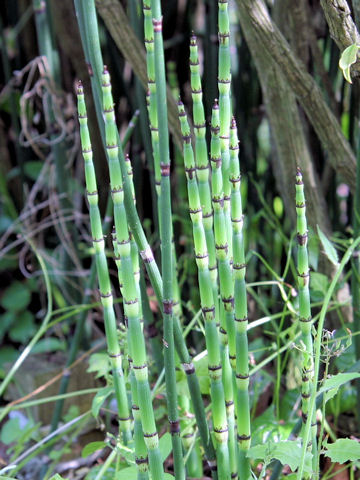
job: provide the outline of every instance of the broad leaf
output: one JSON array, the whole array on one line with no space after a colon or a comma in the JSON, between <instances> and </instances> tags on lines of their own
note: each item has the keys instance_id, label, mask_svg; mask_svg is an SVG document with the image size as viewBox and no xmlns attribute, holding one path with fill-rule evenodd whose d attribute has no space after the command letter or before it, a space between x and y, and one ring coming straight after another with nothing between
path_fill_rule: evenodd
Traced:
<instances>
[{"instance_id":1,"label":"broad leaf","mask_svg":"<svg viewBox=\"0 0 360 480\"><path fill-rule=\"evenodd\" d=\"M326 444L325 456L329 457L332 462L336 462L342 464L348 461L358 461L360 458L360 442L356 440L348 439L338 439L332 444Z\"/></svg>"},{"instance_id":2,"label":"broad leaf","mask_svg":"<svg viewBox=\"0 0 360 480\"><path fill-rule=\"evenodd\" d=\"M359 48L356 44L352 44L345 49L341 55L339 62L339 67L342 69L344 78L350 83L352 83L350 72L350 69L351 65L355 63L357 59L357 53Z\"/></svg>"},{"instance_id":3,"label":"broad leaf","mask_svg":"<svg viewBox=\"0 0 360 480\"><path fill-rule=\"evenodd\" d=\"M18 281L14 281L5 291L1 299L0 303L2 307L6 310L13 311L21 311L27 307L31 299L31 294L26 284Z\"/></svg>"},{"instance_id":4,"label":"broad leaf","mask_svg":"<svg viewBox=\"0 0 360 480\"><path fill-rule=\"evenodd\" d=\"M348 382L360 377L360 373L354 373L340 373L329 378L324 381L323 385L319 390L318 394L325 393L325 402L327 401L336 395L338 391L340 386Z\"/></svg>"},{"instance_id":5,"label":"broad leaf","mask_svg":"<svg viewBox=\"0 0 360 480\"><path fill-rule=\"evenodd\" d=\"M339 264L338 257L336 250L333 245L326 236L321 230L319 226L317 224L317 231L322 245L324 249L324 252L328 259L336 266Z\"/></svg>"},{"instance_id":6,"label":"broad leaf","mask_svg":"<svg viewBox=\"0 0 360 480\"><path fill-rule=\"evenodd\" d=\"M85 458L89 456L98 450L100 450L106 447L107 446L106 442L102 441L96 441L88 444L83 448L81 454L82 458Z\"/></svg>"},{"instance_id":7,"label":"broad leaf","mask_svg":"<svg viewBox=\"0 0 360 480\"><path fill-rule=\"evenodd\" d=\"M172 447L171 436L169 432L167 432L160 438L159 443L159 447L162 459L163 463L172 451Z\"/></svg>"},{"instance_id":8,"label":"broad leaf","mask_svg":"<svg viewBox=\"0 0 360 480\"><path fill-rule=\"evenodd\" d=\"M137 468L134 466L130 466L132 467L125 468L120 470L116 475L115 480L137 480Z\"/></svg>"},{"instance_id":9,"label":"broad leaf","mask_svg":"<svg viewBox=\"0 0 360 480\"><path fill-rule=\"evenodd\" d=\"M271 460L276 459L280 461L284 465L288 465L293 472L299 467L301 460L302 449L300 444L295 441L282 441L277 443L270 442L252 447L247 454L248 458L265 460L266 463L270 463ZM311 460L312 456L310 452L307 452L306 455L304 469L305 472L311 472Z\"/></svg>"},{"instance_id":10,"label":"broad leaf","mask_svg":"<svg viewBox=\"0 0 360 480\"><path fill-rule=\"evenodd\" d=\"M109 386L103 388L98 391L93 399L92 403L91 412L92 410L92 415L96 418L99 414L100 409L106 399L113 391L113 387Z\"/></svg>"}]
</instances>

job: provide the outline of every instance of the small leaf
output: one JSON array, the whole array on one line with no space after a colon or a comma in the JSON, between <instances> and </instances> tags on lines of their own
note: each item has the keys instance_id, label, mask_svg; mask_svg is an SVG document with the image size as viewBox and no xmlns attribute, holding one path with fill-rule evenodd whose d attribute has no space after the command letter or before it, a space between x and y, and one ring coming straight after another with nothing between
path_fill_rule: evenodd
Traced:
<instances>
[{"instance_id":1,"label":"small leaf","mask_svg":"<svg viewBox=\"0 0 360 480\"><path fill-rule=\"evenodd\" d=\"M117 474L115 478L117 480L137 480L137 468L133 466L123 469L121 469Z\"/></svg>"},{"instance_id":2,"label":"small leaf","mask_svg":"<svg viewBox=\"0 0 360 480\"><path fill-rule=\"evenodd\" d=\"M24 311L17 314L14 324L11 328L9 332L9 336L13 342L25 343L32 337L36 330L36 327L34 321L34 317L32 313L28 311Z\"/></svg>"},{"instance_id":3,"label":"small leaf","mask_svg":"<svg viewBox=\"0 0 360 480\"><path fill-rule=\"evenodd\" d=\"M360 442L356 440L346 439L338 439L332 444L326 444L325 456L329 457L332 462L336 462L342 464L348 461L358 461L360 457Z\"/></svg>"},{"instance_id":4,"label":"small leaf","mask_svg":"<svg viewBox=\"0 0 360 480\"><path fill-rule=\"evenodd\" d=\"M255 446L250 449L247 454L247 458L257 459L261 459L268 463L273 459L277 459L284 465L288 465L293 472L299 467L301 461L302 449L299 443L295 441L282 441L277 443L272 442L268 442L264 444ZM304 469L305 472L311 472L311 460L312 456L310 452L307 452L306 455Z\"/></svg>"},{"instance_id":5,"label":"small leaf","mask_svg":"<svg viewBox=\"0 0 360 480\"><path fill-rule=\"evenodd\" d=\"M113 387L109 386L103 388L98 391L93 399L92 403L91 412L92 410L92 415L96 418L99 414L100 409L106 399L113 391Z\"/></svg>"},{"instance_id":6,"label":"small leaf","mask_svg":"<svg viewBox=\"0 0 360 480\"><path fill-rule=\"evenodd\" d=\"M36 160L32 161L28 161L24 163L24 171L27 176L32 180L36 181L43 167L43 162Z\"/></svg>"},{"instance_id":7,"label":"small leaf","mask_svg":"<svg viewBox=\"0 0 360 480\"><path fill-rule=\"evenodd\" d=\"M96 378L98 378L107 374L110 369L110 364L109 359L107 354L105 353L97 352L99 353L92 354L89 359L89 366L87 370L87 372L98 372L96 376Z\"/></svg>"},{"instance_id":8,"label":"small leaf","mask_svg":"<svg viewBox=\"0 0 360 480\"><path fill-rule=\"evenodd\" d=\"M319 226L317 224L317 231L321 242L324 249L325 254L330 261L336 266L338 266L339 262L338 261L338 256L336 250L333 245L321 230Z\"/></svg>"},{"instance_id":9,"label":"small leaf","mask_svg":"<svg viewBox=\"0 0 360 480\"><path fill-rule=\"evenodd\" d=\"M350 69L351 65L355 63L357 59L357 54L359 47L355 44L353 44L349 46L342 52L339 62L339 67L342 69L344 78L350 83L352 83L350 72Z\"/></svg>"},{"instance_id":10,"label":"small leaf","mask_svg":"<svg viewBox=\"0 0 360 480\"><path fill-rule=\"evenodd\" d=\"M19 311L25 309L28 305L30 301L31 295L29 290L26 284L18 281L14 281L5 291L2 297L0 302L2 307L7 310L12 311Z\"/></svg>"},{"instance_id":11,"label":"small leaf","mask_svg":"<svg viewBox=\"0 0 360 480\"><path fill-rule=\"evenodd\" d=\"M96 441L88 444L83 448L81 454L82 458L85 458L89 456L95 452L104 448L107 446L106 442L102 441Z\"/></svg>"},{"instance_id":12,"label":"small leaf","mask_svg":"<svg viewBox=\"0 0 360 480\"><path fill-rule=\"evenodd\" d=\"M327 401L336 395L340 386L348 382L360 377L360 373L354 373L340 373L329 378L324 381L323 385L319 390L318 394L325 393L325 402Z\"/></svg>"},{"instance_id":13,"label":"small leaf","mask_svg":"<svg viewBox=\"0 0 360 480\"><path fill-rule=\"evenodd\" d=\"M56 474L52 476L49 480L66 480L66 479L58 474Z\"/></svg>"},{"instance_id":14,"label":"small leaf","mask_svg":"<svg viewBox=\"0 0 360 480\"><path fill-rule=\"evenodd\" d=\"M9 420L3 425L1 430L0 439L4 444L9 445L20 437L22 433L22 430L20 424L20 418L16 417Z\"/></svg>"},{"instance_id":15,"label":"small leaf","mask_svg":"<svg viewBox=\"0 0 360 480\"><path fill-rule=\"evenodd\" d=\"M160 438L159 443L159 447L162 460L162 462L164 462L171 452L172 448L171 436L169 432L167 432Z\"/></svg>"}]
</instances>

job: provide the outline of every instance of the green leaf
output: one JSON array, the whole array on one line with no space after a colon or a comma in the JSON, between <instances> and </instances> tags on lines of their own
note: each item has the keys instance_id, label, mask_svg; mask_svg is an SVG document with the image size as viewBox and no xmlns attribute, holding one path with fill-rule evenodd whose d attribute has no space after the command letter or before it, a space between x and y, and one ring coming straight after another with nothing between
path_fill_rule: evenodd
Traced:
<instances>
[{"instance_id":1,"label":"green leaf","mask_svg":"<svg viewBox=\"0 0 360 480\"><path fill-rule=\"evenodd\" d=\"M97 372L96 378L98 378L104 376L109 372L110 368L110 364L108 356L106 353L99 352L99 353L92 354L89 359L89 368L88 366L87 372Z\"/></svg>"},{"instance_id":2,"label":"green leaf","mask_svg":"<svg viewBox=\"0 0 360 480\"><path fill-rule=\"evenodd\" d=\"M66 480L66 479L58 474L56 474L52 476L49 480Z\"/></svg>"},{"instance_id":3,"label":"green leaf","mask_svg":"<svg viewBox=\"0 0 360 480\"><path fill-rule=\"evenodd\" d=\"M48 338L41 339L33 348L32 350L32 354L45 353L50 352L61 351L65 351L66 349L66 345L64 341L57 338L52 337L48 337Z\"/></svg>"},{"instance_id":4,"label":"green leaf","mask_svg":"<svg viewBox=\"0 0 360 480\"><path fill-rule=\"evenodd\" d=\"M270 441L270 442L252 447L247 454L248 458L265 460L266 463L270 463L271 460L276 459L280 461L284 465L288 465L293 472L299 467L301 461L302 449L300 444L295 441L287 441L289 440L276 443ZM312 469L311 464L311 460L312 456L310 452L307 452L306 455L304 469L305 472L311 472Z\"/></svg>"},{"instance_id":5,"label":"green leaf","mask_svg":"<svg viewBox=\"0 0 360 480\"><path fill-rule=\"evenodd\" d=\"M315 272L311 272L310 275L310 286L311 290L315 291L320 292L324 295L326 294L329 284L329 282L327 276L321 273Z\"/></svg>"},{"instance_id":6,"label":"green leaf","mask_svg":"<svg viewBox=\"0 0 360 480\"><path fill-rule=\"evenodd\" d=\"M161 437L159 441L159 445L160 453L162 458L162 462L164 462L171 452L172 450L171 434L168 432Z\"/></svg>"},{"instance_id":7,"label":"green leaf","mask_svg":"<svg viewBox=\"0 0 360 480\"><path fill-rule=\"evenodd\" d=\"M342 52L339 62L339 67L342 69L344 78L350 83L352 83L350 72L350 69L351 65L355 63L357 59L357 53L360 47L359 47L355 44L353 44L349 46Z\"/></svg>"},{"instance_id":8,"label":"green leaf","mask_svg":"<svg viewBox=\"0 0 360 480\"><path fill-rule=\"evenodd\" d=\"M339 264L338 257L336 250L332 244L321 230L319 226L317 224L317 231L321 242L324 249L325 254L330 261L336 266Z\"/></svg>"},{"instance_id":9,"label":"green leaf","mask_svg":"<svg viewBox=\"0 0 360 480\"><path fill-rule=\"evenodd\" d=\"M360 373L353 372L355 373L340 373L329 378L324 381L323 385L319 390L318 394L325 393L325 397L324 398L325 402L326 402L337 394L339 387L344 384L357 378L360 378Z\"/></svg>"},{"instance_id":10,"label":"green leaf","mask_svg":"<svg viewBox=\"0 0 360 480\"><path fill-rule=\"evenodd\" d=\"M107 446L107 443L103 441L96 441L88 444L83 448L81 454L82 458L85 458L89 456L95 452L104 448Z\"/></svg>"},{"instance_id":11,"label":"green leaf","mask_svg":"<svg viewBox=\"0 0 360 480\"><path fill-rule=\"evenodd\" d=\"M0 435L0 439L4 444L9 445L13 442L17 440L22 434L22 429L20 425L20 419L17 417L13 418L12 418L5 423L2 427Z\"/></svg>"},{"instance_id":12,"label":"green leaf","mask_svg":"<svg viewBox=\"0 0 360 480\"><path fill-rule=\"evenodd\" d=\"M32 313L28 311L24 311L17 314L14 324L11 328L9 332L9 337L15 342L24 343L28 341L35 334L36 328L34 321L34 317Z\"/></svg>"},{"instance_id":13,"label":"green leaf","mask_svg":"<svg viewBox=\"0 0 360 480\"><path fill-rule=\"evenodd\" d=\"M332 460L330 461L342 464L348 461L358 461L360 457L360 442L356 440L348 439L338 439L332 444L326 444L325 456L329 457Z\"/></svg>"},{"instance_id":14,"label":"green leaf","mask_svg":"<svg viewBox=\"0 0 360 480\"><path fill-rule=\"evenodd\" d=\"M29 303L31 298L31 294L25 283L22 283L18 281L14 281L5 291L1 299L0 303L3 308L10 311L20 311L26 308Z\"/></svg>"},{"instance_id":15,"label":"green leaf","mask_svg":"<svg viewBox=\"0 0 360 480\"><path fill-rule=\"evenodd\" d=\"M32 180L36 181L40 173L43 166L43 162L36 160L32 161L28 161L24 163L24 171L27 176Z\"/></svg>"},{"instance_id":16,"label":"green leaf","mask_svg":"<svg viewBox=\"0 0 360 480\"><path fill-rule=\"evenodd\" d=\"M92 403L91 412L92 410L92 415L96 418L99 414L100 409L107 397L112 393L114 392L113 387L109 386L105 387L104 387L98 391L93 399Z\"/></svg>"},{"instance_id":17,"label":"green leaf","mask_svg":"<svg viewBox=\"0 0 360 480\"><path fill-rule=\"evenodd\" d=\"M120 470L115 477L115 480L137 480L137 468L133 466Z\"/></svg>"},{"instance_id":18,"label":"green leaf","mask_svg":"<svg viewBox=\"0 0 360 480\"><path fill-rule=\"evenodd\" d=\"M165 480L173 480L174 478L174 476L168 473L165 473L164 476Z\"/></svg>"}]
</instances>

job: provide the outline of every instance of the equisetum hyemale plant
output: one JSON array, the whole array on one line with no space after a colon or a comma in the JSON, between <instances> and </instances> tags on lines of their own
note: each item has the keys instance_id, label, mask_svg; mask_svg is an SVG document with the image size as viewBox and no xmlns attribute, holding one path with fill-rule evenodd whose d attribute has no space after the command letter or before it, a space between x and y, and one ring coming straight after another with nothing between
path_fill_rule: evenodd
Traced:
<instances>
[{"instance_id":1,"label":"equisetum hyemale plant","mask_svg":"<svg viewBox=\"0 0 360 480\"><path fill-rule=\"evenodd\" d=\"M164 479L165 475L159 445L159 437L150 389L151 373L144 324L148 323L149 306L146 300L146 285L139 260L143 260L148 278L154 290L163 324L162 328L163 344L161 353L157 342L151 342L157 375L164 366L167 412L172 442L174 477L180 480L185 480L187 472L202 472L202 465L193 468L186 459L199 458L199 449L195 446L197 433L212 477L221 480L249 480L253 475L250 464L251 441L249 388L248 317L244 217L242 206L238 132L231 104L230 33L227 0L218 0L219 55L218 70L218 100L214 99L211 118L209 146L206 139L206 127L197 39L193 34L190 40L190 75L193 133L183 103L178 101L179 122L183 140L183 151L175 154L183 155L200 301L209 381L209 397L205 403L200 391L199 380L183 335L181 303L176 273L176 253L174 249L170 177L171 173L161 6L159 0L143 0L147 78L148 123L151 133L152 159L147 159L154 171L158 236L161 242L161 266L159 270L136 210L131 161L122 149L116 124L109 72L102 64L95 12L86 16L83 3L79 0L76 4L84 49L95 67L92 82L99 121L108 163L114 223L112 238L114 254L127 329L128 369L124 376L116 330L116 323L98 204L98 195L82 85L78 85L78 110L91 226L107 340L118 410L117 414L122 443L133 449L138 479ZM299 168L296 175L297 251L297 269L299 296L299 317L301 333L302 377L301 395L302 405L303 437L316 465L316 435L315 410L311 404L314 394L314 360L309 285L309 263L307 249L307 222L302 175ZM190 398L178 398L175 364L179 361L186 375ZM185 418L180 418L179 412L194 412L195 426ZM175 71L171 68L172 84L176 86ZM308 431L310 414L312 424L310 437ZM129 398L133 417L130 417Z\"/></svg>"}]
</instances>

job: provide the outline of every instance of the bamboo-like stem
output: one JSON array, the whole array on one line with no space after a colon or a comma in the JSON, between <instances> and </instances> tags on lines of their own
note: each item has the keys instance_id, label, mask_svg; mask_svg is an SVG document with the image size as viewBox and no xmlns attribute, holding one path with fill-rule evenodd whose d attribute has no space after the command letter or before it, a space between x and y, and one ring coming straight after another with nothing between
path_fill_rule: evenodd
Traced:
<instances>
[{"instance_id":1,"label":"bamboo-like stem","mask_svg":"<svg viewBox=\"0 0 360 480\"><path fill-rule=\"evenodd\" d=\"M207 460L214 480L217 480L215 453L206 418L205 410L201 396L199 381L185 342L178 317L174 317L174 328L175 346L186 375L187 380L196 418L197 424ZM162 307L163 297L162 279L157 265L143 229L132 198L130 181L127 175L125 160L122 149L119 149L119 159L123 178L124 200L128 223L132 234L138 246L141 257L144 263L156 296L159 306ZM91 80L99 127L104 140L104 125L100 103L101 95L100 79L94 75L94 68L90 66L100 62L102 66L101 52L98 35L97 23L89 20L89 16L84 14L83 0L74 0L84 52L90 67ZM91 16L95 14L95 3L91 0L87 5L87 10L92 9ZM92 37L92 42L88 42L88 37Z\"/></svg>"},{"instance_id":2,"label":"bamboo-like stem","mask_svg":"<svg viewBox=\"0 0 360 480\"><path fill-rule=\"evenodd\" d=\"M220 124L220 139L222 163L224 199L224 211L226 226L228 246L230 259L232 258L232 233L230 213L230 196L231 186L229 180L229 166L230 160L229 147L230 129L231 113L230 90L231 84L230 51L229 47L230 43L230 33L228 9L228 0L218 0L218 27L219 47L218 70L219 106Z\"/></svg>"},{"instance_id":3,"label":"bamboo-like stem","mask_svg":"<svg viewBox=\"0 0 360 480\"><path fill-rule=\"evenodd\" d=\"M119 151L121 147L118 142L110 80L110 76L105 66L102 78L103 100L107 153L109 168L111 189L114 207L114 218L116 237L116 255L120 256L120 261L124 308L128 326L129 351L131 352L137 387L138 399L143 432L146 445L148 450L150 469L153 478L163 479L163 468L159 446L159 440L151 401L145 343L140 320L141 311L140 307L139 290L136 284L131 253L131 243L124 203L124 196L122 178L119 160ZM125 164L126 174L129 175L128 168Z\"/></svg>"},{"instance_id":4,"label":"bamboo-like stem","mask_svg":"<svg viewBox=\"0 0 360 480\"><path fill-rule=\"evenodd\" d=\"M209 257L209 267L213 284L216 285L216 290L214 290L214 299L217 299L217 269L213 228L213 210L211 200L211 191L209 181L210 179L208 151L206 141L206 126L204 108L202 98L202 87L199 69L200 69L196 36L192 35L190 42L190 58L191 86L193 105L193 115L195 139L195 159L200 198L202 209L203 222L205 230L207 246Z\"/></svg>"},{"instance_id":5,"label":"bamboo-like stem","mask_svg":"<svg viewBox=\"0 0 360 480\"><path fill-rule=\"evenodd\" d=\"M81 142L85 168L86 185L90 214L91 229L93 241L101 301L103 307L104 315L105 330L108 348L109 359L112 366L114 384L118 410L118 417L120 429L122 431L124 443L127 444L131 439L131 425L125 384L122 369L122 361L120 349L117 338L116 323L113 305L113 300L105 252L105 246L98 203L98 194L94 167L92 159L92 152L90 138L87 126L87 117L83 89L81 83L79 83L77 92Z\"/></svg>"},{"instance_id":6,"label":"bamboo-like stem","mask_svg":"<svg viewBox=\"0 0 360 480\"><path fill-rule=\"evenodd\" d=\"M248 351L247 328L248 324L246 283L245 280L246 268L244 248L243 227L243 215L240 189L241 179L238 154L239 152L238 139L235 119L233 119L231 124L230 135L230 169L231 195L231 214L233 237L233 251L234 295L236 335L236 377L237 397L236 401L238 434L239 460L239 479L251 479L250 463L246 455L251 443L250 418L249 391L249 366Z\"/></svg>"},{"instance_id":7,"label":"bamboo-like stem","mask_svg":"<svg viewBox=\"0 0 360 480\"><path fill-rule=\"evenodd\" d=\"M190 216L192 221L196 263L198 268L199 287L202 311L205 321L205 337L208 356L208 370L210 379L214 436L216 441L217 460L219 480L229 478L228 431L224 392L222 381L222 373L220 345L215 316L215 308L213 296L212 282L210 276L208 255L204 225L202 219L202 211L199 190L195 173L196 169L192 147L190 130L183 104L179 101L179 114L184 142L184 161L187 180Z\"/></svg>"},{"instance_id":8,"label":"bamboo-like stem","mask_svg":"<svg viewBox=\"0 0 360 480\"><path fill-rule=\"evenodd\" d=\"M314 360L312 330L312 320L310 302L309 281L310 275L307 246L308 240L308 235L306 215L306 205L304 193L304 187L302 174L299 167L296 174L296 203L297 225L297 239L298 243L297 258L297 268L299 295L299 319L301 332L302 350L302 388L301 386L303 434L309 413L309 404L311 396L314 371ZM312 415L311 434L311 438L307 446L308 450L312 452L316 467L317 452L316 443L316 422L315 411Z\"/></svg>"},{"instance_id":9,"label":"bamboo-like stem","mask_svg":"<svg viewBox=\"0 0 360 480\"><path fill-rule=\"evenodd\" d=\"M175 479L185 479L185 468L182 453L182 445L180 435L180 428L178 412L175 367L174 335L173 326L174 276L174 253L172 247L172 224L170 182L170 161L166 90L165 66L162 30L162 17L160 0L151 0L151 10L153 19L155 56L155 79L157 92L156 97L156 105L158 118L159 138L159 152L161 176L160 204L160 212L161 264L163 283L163 326L165 347L164 352L164 360L168 413L173 450Z\"/></svg>"}]
</instances>

